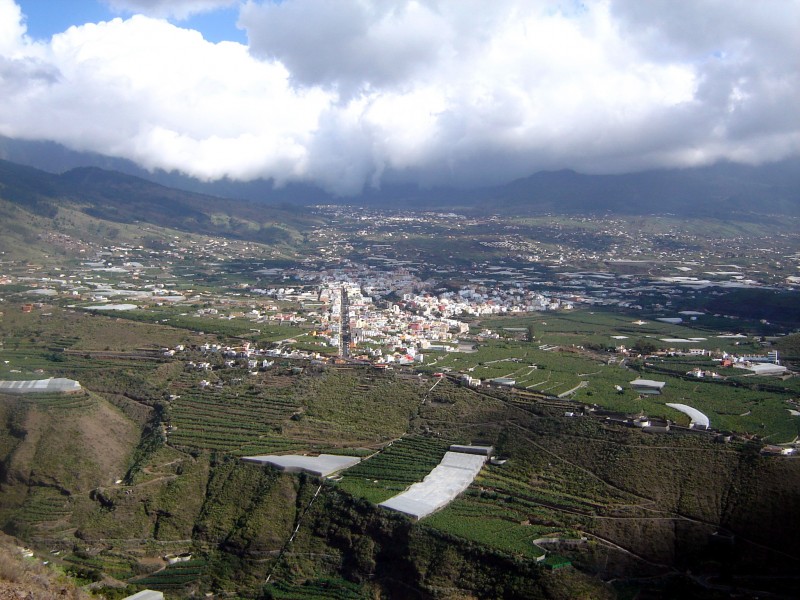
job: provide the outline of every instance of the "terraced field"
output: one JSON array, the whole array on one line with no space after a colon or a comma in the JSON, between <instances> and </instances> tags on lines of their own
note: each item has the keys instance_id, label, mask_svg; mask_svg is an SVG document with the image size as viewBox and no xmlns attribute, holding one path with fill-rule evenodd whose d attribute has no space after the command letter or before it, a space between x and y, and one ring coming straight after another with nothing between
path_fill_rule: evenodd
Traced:
<instances>
[{"instance_id":1,"label":"terraced field","mask_svg":"<svg viewBox=\"0 0 800 600\"><path fill-rule=\"evenodd\" d=\"M66 393L46 393L26 394L19 396L22 404L31 407L35 407L42 410L68 410L66 411L88 408L92 406L95 402L92 398L90 393L85 391Z\"/></svg>"},{"instance_id":2,"label":"terraced field","mask_svg":"<svg viewBox=\"0 0 800 600\"><path fill-rule=\"evenodd\" d=\"M76 554L69 554L63 557L63 560L67 571L79 575L88 575L91 579L94 573L104 572L120 580L126 580L134 577L134 566L135 562L128 556L121 554L107 551L103 551L96 556L91 556L84 553Z\"/></svg>"},{"instance_id":3,"label":"terraced field","mask_svg":"<svg viewBox=\"0 0 800 600\"><path fill-rule=\"evenodd\" d=\"M185 373L171 388L178 397L170 403L168 442L176 447L199 448L228 451L240 455L290 450L302 446L302 442L297 442L280 435L282 423L288 420L301 406L289 385L259 385L241 382L219 387L211 386L201 389L194 374Z\"/></svg>"},{"instance_id":4,"label":"terraced field","mask_svg":"<svg viewBox=\"0 0 800 600\"><path fill-rule=\"evenodd\" d=\"M321 579L317 580L311 580L299 585L293 585L283 582L272 585L267 588L271 596L275 600L363 600L369 597L362 587L345 580L337 579Z\"/></svg>"},{"instance_id":5,"label":"terraced field","mask_svg":"<svg viewBox=\"0 0 800 600\"><path fill-rule=\"evenodd\" d=\"M18 521L28 526L35 526L40 529L51 529L60 525L65 528L62 520L70 518L72 510L70 498L54 488L38 487L30 490L23 505L18 512Z\"/></svg>"},{"instance_id":6,"label":"terraced field","mask_svg":"<svg viewBox=\"0 0 800 600\"><path fill-rule=\"evenodd\" d=\"M456 353L441 355L425 367L429 370L448 370L453 373L465 373L484 380L500 377L514 378L518 389L588 404L596 404L604 408L625 413L666 418L688 427L688 419L664 404L669 403L685 403L708 415L713 429L755 434L773 443L790 442L800 435L800 417L790 414L791 402L800 389L797 378L782 381L777 378L752 377L740 369L721 369L709 359L689 359L653 358L621 361L609 353L586 352L579 349L542 349L540 345L511 340L483 342L475 353L460 355ZM639 377L665 381L667 385L660 396L640 396L628 383ZM695 366L720 373L721 378L698 378L686 375Z\"/></svg>"},{"instance_id":7,"label":"terraced field","mask_svg":"<svg viewBox=\"0 0 800 600\"><path fill-rule=\"evenodd\" d=\"M400 438L380 452L345 472L339 486L344 490L356 496L363 497L376 504L385 500L404 490L411 484L422 480L432 469L438 465L450 444L440 439L415 436Z\"/></svg>"},{"instance_id":8,"label":"terraced field","mask_svg":"<svg viewBox=\"0 0 800 600\"><path fill-rule=\"evenodd\" d=\"M138 586L160 590L171 591L179 590L199 580L202 576L206 567L206 561L201 559L196 559L171 565L162 570L143 578L134 580L133 583Z\"/></svg>"}]
</instances>

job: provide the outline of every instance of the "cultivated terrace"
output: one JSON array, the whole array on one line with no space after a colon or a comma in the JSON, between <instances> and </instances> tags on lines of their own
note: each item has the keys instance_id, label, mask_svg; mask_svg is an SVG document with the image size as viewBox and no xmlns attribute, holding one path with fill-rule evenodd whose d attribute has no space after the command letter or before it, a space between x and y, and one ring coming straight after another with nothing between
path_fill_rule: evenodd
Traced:
<instances>
[{"instance_id":1,"label":"cultivated terrace","mask_svg":"<svg viewBox=\"0 0 800 600\"><path fill-rule=\"evenodd\" d=\"M309 209L308 224L274 244L138 224L118 224L111 244L105 220L88 220L96 235L80 235L76 214L26 248L5 248L0 267L0 383L63 378L79 382L79 391L17 394L0 387L0 524L31 547L30 559L55 565L95 597L120 598L149 587L169 597L313 598L436 597L625 598L641 593L716 598L718 593L763 591L789 598L800 564L792 515L800 509L800 462L794 457L800 426L798 354L800 239L796 223L738 225L640 217L500 217L461 212L392 211L319 206ZM492 445L493 457L463 494L445 508L417 522L376 505L426 477L452 444ZM344 455L363 459L358 465L327 479L244 463L240 457L265 454Z\"/></svg>"}]
</instances>

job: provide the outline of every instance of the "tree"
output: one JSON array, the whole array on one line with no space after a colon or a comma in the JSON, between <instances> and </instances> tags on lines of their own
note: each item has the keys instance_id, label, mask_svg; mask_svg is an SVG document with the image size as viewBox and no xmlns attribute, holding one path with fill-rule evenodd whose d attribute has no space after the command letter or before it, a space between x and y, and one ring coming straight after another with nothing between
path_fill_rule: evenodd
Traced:
<instances>
[{"instance_id":1,"label":"tree","mask_svg":"<svg viewBox=\"0 0 800 600\"><path fill-rule=\"evenodd\" d=\"M634 344L632 348L634 351L640 354L650 354L656 351L658 347L653 341L645 338L639 338Z\"/></svg>"}]
</instances>

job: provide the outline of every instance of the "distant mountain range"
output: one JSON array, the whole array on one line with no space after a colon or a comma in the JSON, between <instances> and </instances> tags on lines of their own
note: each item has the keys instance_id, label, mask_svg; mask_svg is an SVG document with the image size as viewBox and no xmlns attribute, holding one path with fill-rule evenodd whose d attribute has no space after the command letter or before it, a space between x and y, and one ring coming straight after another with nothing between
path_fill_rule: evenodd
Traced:
<instances>
[{"instance_id":1,"label":"distant mountain range","mask_svg":"<svg viewBox=\"0 0 800 600\"><path fill-rule=\"evenodd\" d=\"M661 214L670 213L682 216L696 215L739 218L745 214L779 214L800 215L800 160L795 159L756 167L729 163L721 163L710 167L653 171L616 175L584 175L571 171L541 172L527 178L515 181L491 191L489 201L496 206L502 206L506 212L535 208L540 211L563 212L604 212L626 214Z\"/></svg>"},{"instance_id":2,"label":"distant mountain range","mask_svg":"<svg viewBox=\"0 0 800 600\"><path fill-rule=\"evenodd\" d=\"M615 175L589 175L567 170L539 173L499 186L467 190L448 188L425 189L414 185L386 185L381 190L367 189L360 196L340 198L310 184L290 184L277 189L271 180L239 182L226 179L213 182L205 182L174 172L149 172L127 160L73 151L52 142L29 142L0 137L0 158L42 171L18 171L17 182L28 181L43 196L68 192L88 196L108 210L117 197L108 190L125 190L125 198L158 196L172 205L160 207L177 218L188 216L197 208L211 202L220 209L220 198L252 201L262 204L289 206L336 203L403 208L465 209L510 214L564 213L672 214L688 217L695 215L736 218L756 217L761 214L800 216L800 160L794 159L757 166L724 163L702 168L661 170ZM135 202L122 211L128 214L147 207ZM10 168L7 162L2 171L6 177ZM178 190L191 193L183 196Z\"/></svg>"},{"instance_id":3,"label":"distant mountain range","mask_svg":"<svg viewBox=\"0 0 800 600\"><path fill-rule=\"evenodd\" d=\"M124 224L142 222L180 231L272 243L288 241L299 236L299 232L316 220L292 204L272 205L245 200L223 198L172 188L131 175L95 167L78 167L60 174L55 174L0 159L0 200L42 218L53 219L61 208L76 210L102 221ZM14 227L13 223L3 222L3 228ZM15 218L9 212L5 218Z\"/></svg>"}]
</instances>

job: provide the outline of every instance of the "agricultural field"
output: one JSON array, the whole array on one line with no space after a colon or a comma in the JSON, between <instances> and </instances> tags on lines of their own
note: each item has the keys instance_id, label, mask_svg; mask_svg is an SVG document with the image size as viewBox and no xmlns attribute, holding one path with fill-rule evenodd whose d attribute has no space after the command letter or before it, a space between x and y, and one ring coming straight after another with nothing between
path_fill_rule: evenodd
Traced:
<instances>
[{"instance_id":1,"label":"agricultural field","mask_svg":"<svg viewBox=\"0 0 800 600\"><path fill-rule=\"evenodd\" d=\"M365 600L371 596L360 586L342 579L319 579L317 580L310 580L300 584L293 585L282 582L270 585L266 588L271 598L276 600Z\"/></svg>"},{"instance_id":2,"label":"agricultural field","mask_svg":"<svg viewBox=\"0 0 800 600\"><path fill-rule=\"evenodd\" d=\"M513 379L517 388L630 414L667 418L681 425L689 425L688 417L664 404L669 403L688 404L710 417L712 429L756 435L772 443L792 442L800 433L800 417L791 414L799 385L796 379L756 378L741 369L723 368L706 357L674 357L622 358L599 348L592 350L583 333L593 330L595 317L599 329L608 326L610 331L621 331L620 321L631 318L612 313L578 311L546 316L547 332L538 335L533 342L510 338L478 342L476 352L438 354L430 359L424 368L427 372L440 371L451 374L465 374L484 380L503 377ZM640 396L628 384L638 377L667 382L663 394L656 396ZM742 353L763 352L763 348L749 337L744 345L736 346L737 340L719 338L721 348ZM527 335L527 326L543 322L526 319L505 318L495 322L511 328L518 337ZM657 323L650 326L647 339L668 348L668 343L659 341L655 336L666 337L675 326ZM699 379L688 372L696 368L717 372L720 377ZM570 345L559 344L571 327ZM684 332L679 337L688 338L692 332ZM586 331L575 328L579 321ZM560 331L553 336L550 328Z\"/></svg>"},{"instance_id":3,"label":"agricultural field","mask_svg":"<svg viewBox=\"0 0 800 600\"><path fill-rule=\"evenodd\" d=\"M42 487L30 491L16 515L18 526L21 530L31 530L35 528L46 528L51 531L55 531L67 529L69 525L69 521L73 508L71 499L55 489Z\"/></svg>"},{"instance_id":4,"label":"agricultural field","mask_svg":"<svg viewBox=\"0 0 800 600\"><path fill-rule=\"evenodd\" d=\"M499 440L499 453L511 451L503 465L487 464L467 491L450 505L422 522L427 526L513 555L534 558L545 555L545 549L536 540L556 538L571 540L581 538L580 531L588 527L592 518L605 517L641 504L641 498L620 488L525 436L525 422L530 419L515 410L518 429Z\"/></svg>"},{"instance_id":5,"label":"agricultural field","mask_svg":"<svg viewBox=\"0 0 800 600\"><path fill-rule=\"evenodd\" d=\"M310 327L302 327L295 325L286 325L266 323L257 323L245 318L230 318L224 315L218 315L198 316L192 313L193 308L185 305L171 307L120 311L116 318L145 323L164 324L177 329L216 335L221 337L246 339L258 343L267 343L287 338L291 338L310 331Z\"/></svg>"},{"instance_id":6,"label":"agricultural field","mask_svg":"<svg viewBox=\"0 0 800 600\"><path fill-rule=\"evenodd\" d=\"M378 447L404 433L418 400L416 388L386 375L369 376L336 369L321 371L310 367L308 374L297 368L276 366L253 375L242 368L210 373L183 373L170 384L171 399L165 402L164 420L169 444L183 449L198 448L230 452L238 456L295 451L343 452L343 448ZM201 381L208 378L209 384L202 388Z\"/></svg>"},{"instance_id":7,"label":"agricultural field","mask_svg":"<svg viewBox=\"0 0 800 600\"><path fill-rule=\"evenodd\" d=\"M243 369L216 380L215 384L205 388L200 387L201 376L185 372L170 386L173 399L168 401L165 413L165 421L170 445L184 448L203 448L233 452L244 455L290 449L294 446L291 441L280 436L281 424L300 408L291 387L292 381L290 376L263 375L257 378L245 378Z\"/></svg>"},{"instance_id":8,"label":"agricultural field","mask_svg":"<svg viewBox=\"0 0 800 600\"><path fill-rule=\"evenodd\" d=\"M19 304L7 305L0 323L4 352L57 352L65 350L130 352L140 348L155 348L193 342L199 338L183 330L157 325L151 325L124 320L117 315L99 315L55 305L28 313L19 310Z\"/></svg>"},{"instance_id":9,"label":"agricultural field","mask_svg":"<svg viewBox=\"0 0 800 600\"><path fill-rule=\"evenodd\" d=\"M19 186L30 177L4 164L4 198L0 199L0 380L66 377L81 382L81 392L0 397L0 524L81 585L93 584L93 594L117 600L145 586L163 590L169 600L187 597L270 598L535 598L692 597L793 595L800 566L794 515L800 512L798 458L761 452L768 442L789 445L800 435L800 377L757 378L702 356L667 355L698 348L746 356L779 347L786 365L797 359L798 336L782 338L800 324L797 299L798 219L761 216L754 222L729 223L697 216L502 215L456 209L362 208L334 204L280 209L213 198L176 196L109 175L77 205L48 185ZM453 443L493 445L495 456L452 504L418 522L376 505L426 477ZM326 481L242 462L242 455L324 453L360 456L362 463ZM340 324L323 297L344 282L352 286L352 360L335 359ZM625 425L628 415L663 417L673 422L668 434ZM690 430L688 417L666 403L688 404L709 416L712 432ZM637 377L666 383L661 395L641 395L630 386ZM136 304L132 311L92 312L91 304ZM764 575L744 591L718 587L739 585L747 572ZM194 560L166 567L165 555L191 553ZM690 591L681 595L663 584L678 579ZM461 374L484 381L479 388L459 384ZM514 387L484 384L495 378L514 379ZM436 352L441 343L464 351ZM129 588L95 588L104 582Z\"/></svg>"},{"instance_id":10,"label":"agricultural field","mask_svg":"<svg viewBox=\"0 0 800 600\"><path fill-rule=\"evenodd\" d=\"M684 427L689 419L665 403L686 403L709 415L713 429L755 435L763 442L790 442L800 433L800 418L789 411L800 392L796 379L755 379L701 357L620 355L610 350L619 344L669 348L679 337L728 351L756 353L762 349L757 337L720 338L700 320L677 326L606 310L579 310L480 320L471 331L488 328L500 333L500 339L469 339L473 352L425 353L425 363L379 371L369 366L276 357L247 366L247 360L201 349L206 343L241 347L244 338L261 345L291 338L290 348L319 349L306 327L269 325L257 333L249 320L195 317L183 306L158 307L120 315L99 315L53 305L27 313L9 309L0 323L0 378L21 380L63 375L80 381L85 390L68 396L47 394L1 399L21 410L18 418L3 410L10 431L0 439L4 457L35 456L44 466L37 472L8 469L37 481L23 492L6 496L5 526L62 549L61 564L80 581L89 582L105 574L178 597L193 589L236 589L226 572L240 573L254 595L283 549L278 581L260 590L276 598L365 598L383 550L408 532L520 565L562 564L560 557L598 569L601 551L644 569L678 560L669 554L677 547L692 549L696 539L680 538L688 522L702 538L718 523L743 520L743 538L762 546L771 544L737 510L752 505L759 516L774 514L757 499L762 490L779 489L792 464L759 457L757 446L738 439L729 444L713 444L712 436L675 427L669 434L649 434L584 414L584 407L667 418ZM505 463L486 465L471 486L449 506L417 523L375 506L430 474L451 444L490 443ZM321 452L356 455L365 459L327 484L241 463L239 457L256 454ZM191 549L197 560L152 573L142 556L160 556L174 548ZM516 388L469 388L458 383L459 373L482 379L514 378ZM629 384L638 377L667 382L661 396L640 396ZM92 476L74 477L88 438L94 441ZM26 448L22 430L35 432L26 439L58 440L58 445ZM79 423L60 437L48 438L55 424ZM717 371L720 378L699 378L686 374L694 368ZM119 444L106 462L101 451L109 436ZM334 563L359 574L340 580ZM319 512L321 506L341 512L335 517ZM163 349L187 346L170 356Z\"/></svg>"},{"instance_id":11,"label":"agricultural field","mask_svg":"<svg viewBox=\"0 0 800 600\"><path fill-rule=\"evenodd\" d=\"M66 554L62 560L67 572L90 581L98 581L102 573L106 573L120 580L126 580L136 576L136 562L124 554L104 551L94 557L83 551L76 553Z\"/></svg>"},{"instance_id":12,"label":"agricultural field","mask_svg":"<svg viewBox=\"0 0 800 600\"><path fill-rule=\"evenodd\" d=\"M196 582L202 577L206 567L206 561L202 559L196 559L187 561L176 563L143 578L134 579L132 583L143 588L150 588L160 590L180 590Z\"/></svg>"},{"instance_id":13,"label":"agricultural field","mask_svg":"<svg viewBox=\"0 0 800 600\"><path fill-rule=\"evenodd\" d=\"M355 496L365 498L376 505L403 491L412 484L420 481L438 465L450 444L441 439L416 436L410 436L398 439L378 453L364 460L360 464L345 471L337 485L341 489Z\"/></svg>"},{"instance_id":14,"label":"agricultural field","mask_svg":"<svg viewBox=\"0 0 800 600\"><path fill-rule=\"evenodd\" d=\"M510 337L525 335L531 330L538 344L568 347L575 346L603 350L621 345L631 348L637 341L645 340L659 349L674 347L684 350L694 347L705 347L710 349L741 353L761 350L757 337L749 334L756 327L747 321L715 318L710 315L695 316L695 320L683 315L684 323L674 324L657 321L655 317L681 317L675 310L661 314L642 314L637 312L603 309L577 309L572 311L550 312L536 315L481 318L479 325ZM662 339L676 339L688 340L676 346L676 342L666 342ZM743 338L720 337L720 336L742 334Z\"/></svg>"},{"instance_id":15,"label":"agricultural field","mask_svg":"<svg viewBox=\"0 0 800 600\"><path fill-rule=\"evenodd\" d=\"M463 539L492 548L498 551L526 558L537 558L544 555L544 551L535 544L535 540L560 531L556 528L530 525L521 513L511 508L498 507L496 498L490 497L482 503L469 492L464 498L459 498L448 507L426 519L424 525Z\"/></svg>"},{"instance_id":16,"label":"agricultural field","mask_svg":"<svg viewBox=\"0 0 800 600\"><path fill-rule=\"evenodd\" d=\"M95 403L92 398L90 393L83 391L67 394L61 393L39 393L22 395L19 399L22 405L28 407L34 407L39 410L48 411L68 411L86 409L90 409Z\"/></svg>"},{"instance_id":17,"label":"agricultural field","mask_svg":"<svg viewBox=\"0 0 800 600\"><path fill-rule=\"evenodd\" d=\"M293 439L306 439L324 447L378 447L405 434L421 400L422 389L416 380L407 380L391 373L373 373L362 367L358 369L328 369L316 376L311 369L308 375L301 379L295 391L302 400L303 411L284 428L285 435Z\"/></svg>"}]
</instances>

